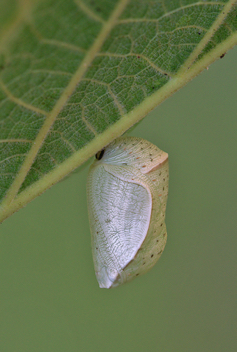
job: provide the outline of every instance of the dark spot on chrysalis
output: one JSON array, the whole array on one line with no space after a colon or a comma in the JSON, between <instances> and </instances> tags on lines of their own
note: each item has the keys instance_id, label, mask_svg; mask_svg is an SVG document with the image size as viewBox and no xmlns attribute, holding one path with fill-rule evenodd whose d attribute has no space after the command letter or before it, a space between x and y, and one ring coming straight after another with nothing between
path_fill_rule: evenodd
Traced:
<instances>
[{"instance_id":1,"label":"dark spot on chrysalis","mask_svg":"<svg viewBox=\"0 0 237 352\"><path fill-rule=\"evenodd\" d=\"M151 258L154 256L152 253Z\"/></svg>"},{"instance_id":2,"label":"dark spot on chrysalis","mask_svg":"<svg viewBox=\"0 0 237 352\"><path fill-rule=\"evenodd\" d=\"M95 156L97 160L101 160L104 154L105 150L103 147L103 149L98 152L97 152Z\"/></svg>"},{"instance_id":3,"label":"dark spot on chrysalis","mask_svg":"<svg viewBox=\"0 0 237 352\"><path fill-rule=\"evenodd\" d=\"M220 57L221 58L223 58L226 54L227 53L223 53Z\"/></svg>"},{"instance_id":4,"label":"dark spot on chrysalis","mask_svg":"<svg viewBox=\"0 0 237 352\"><path fill-rule=\"evenodd\" d=\"M138 276L140 274L138 273L135 275Z\"/></svg>"}]
</instances>

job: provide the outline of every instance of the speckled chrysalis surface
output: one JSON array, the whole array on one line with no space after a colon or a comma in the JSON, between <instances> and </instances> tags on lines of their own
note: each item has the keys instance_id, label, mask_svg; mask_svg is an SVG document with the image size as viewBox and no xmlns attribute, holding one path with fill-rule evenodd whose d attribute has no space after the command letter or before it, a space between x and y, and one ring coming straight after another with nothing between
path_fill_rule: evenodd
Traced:
<instances>
[{"instance_id":1,"label":"speckled chrysalis surface","mask_svg":"<svg viewBox=\"0 0 237 352\"><path fill-rule=\"evenodd\" d=\"M137 137L122 137L117 139L96 155L96 159L89 169L87 188L89 219L92 238L92 249L96 276L100 287L105 288L115 287L145 273L152 268L162 254L166 243L167 235L165 221L165 212L168 193L168 179L169 175L168 162L168 155L150 142Z\"/></svg>"}]
</instances>

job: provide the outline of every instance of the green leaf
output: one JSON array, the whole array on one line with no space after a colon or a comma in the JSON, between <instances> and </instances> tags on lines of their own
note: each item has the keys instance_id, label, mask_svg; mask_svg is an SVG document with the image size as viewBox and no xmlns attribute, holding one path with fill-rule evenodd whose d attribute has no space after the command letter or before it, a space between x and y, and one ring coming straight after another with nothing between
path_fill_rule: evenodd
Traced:
<instances>
[{"instance_id":1,"label":"green leaf","mask_svg":"<svg viewBox=\"0 0 237 352\"><path fill-rule=\"evenodd\" d=\"M194 77L216 59L237 43L237 1L225 1L113 0L17 0L0 0L1 9L0 20L0 196L1 202L0 219L3 220L71 172L109 142L123 133L155 107Z\"/></svg>"}]
</instances>

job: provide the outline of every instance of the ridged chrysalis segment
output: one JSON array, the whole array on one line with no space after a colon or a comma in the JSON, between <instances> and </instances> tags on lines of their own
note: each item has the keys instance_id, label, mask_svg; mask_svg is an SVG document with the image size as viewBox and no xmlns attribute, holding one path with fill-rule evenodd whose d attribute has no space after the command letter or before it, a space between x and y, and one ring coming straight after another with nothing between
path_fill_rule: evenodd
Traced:
<instances>
[{"instance_id":1,"label":"ridged chrysalis segment","mask_svg":"<svg viewBox=\"0 0 237 352\"><path fill-rule=\"evenodd\" d=\"M92 247L95 270L100 287L106 288L115 287L147 272L159 258L164 248L167 236L165 222L165 213L168 191L168 154L164 152L149 142L139 138L131 137L121 137L106 147L102 157L94 162L89 170L87 189L89 218L92 237Z\"/></svg>"}]
</instances>

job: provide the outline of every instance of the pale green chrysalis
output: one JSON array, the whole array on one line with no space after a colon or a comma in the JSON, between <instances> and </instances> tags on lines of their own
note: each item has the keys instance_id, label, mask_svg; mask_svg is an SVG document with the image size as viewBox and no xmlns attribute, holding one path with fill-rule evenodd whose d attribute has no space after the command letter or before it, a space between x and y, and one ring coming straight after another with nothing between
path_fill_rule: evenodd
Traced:
<instances>
[{"instance_id":1,"label":"pale green chrysalis","mask_svg":"<svg viewBox=\"0 0 237 352\"><path fill-rule=\"evenodd\" d=\"M96 155L97 160L91 165L88 176L87 189L89 219L92 238L92 248L96 277L101 288L111 288L127 282L145 273L152 268L159 258L165 247L167 236L165 221L165 212L168 193L168 179L169 175L168 162L168 155L150 142L137 137L122 137L117 139Z\"/></svg>"}]
</instances>

